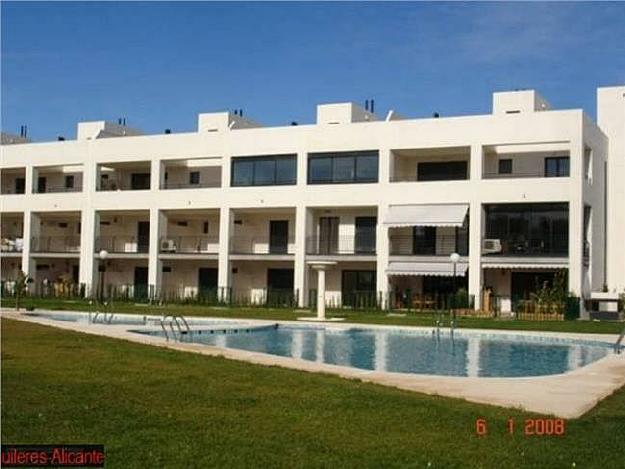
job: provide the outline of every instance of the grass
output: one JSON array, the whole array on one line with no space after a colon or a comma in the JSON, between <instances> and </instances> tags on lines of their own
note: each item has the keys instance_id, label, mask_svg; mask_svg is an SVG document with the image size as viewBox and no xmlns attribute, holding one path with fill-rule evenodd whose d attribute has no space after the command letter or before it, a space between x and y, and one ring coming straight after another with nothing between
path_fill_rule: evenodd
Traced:
<instances>
[{"instance_id":1,"label":"grass","mask_svg":"<svg viewBox=\"0 0 625 469\"><path fill-rule=\"evenodd\" d=\"M128 302L119 302L114 304L114 311L119 313L142 314L178 314L188 316L204 316L280 320L295 320L299 317L315 314L309 310L296 310L284 308L275 309L258 307L236 308L173 304L159 307ZM601 333L619 334L623 328L623 322L603 321L536 321L482 318L459 318L457 327L466 328L549 331L558 332ZM330 311L327 315L345 317L348 322L367 324L403 325L407 326L432 326L434 322L434 313L407 313L405 317L389 316L384 311L355 311L345 309ZM39 299L26 299L22 301L22 307L31 307L43 309L89 311L90 305L83 300ZM10 298L2 301L2 307L14 307L14 303Z\"/></svg>"},{"instance_id":2,"label":"grass","mask_svg":"<svg viewBox=\"0 0 625 469\"><path fill-rule=\"evenodd\" d=\"M513 418L520 429L525 418L533 416L520 411L468 403L460 400L417 394L331 376L255 365L175 351L15 321L2 320L2 443L102 443L106 446L107 467L475 467L498 468L537 467L554 468L579 467L622 468L625 453L625 389L621 389L581 419L567 421L565 436L524 436L520 430L513 435L506 434L507 418ZM485 436L476 436L475 419L485 418L490 432Z\"/></svg>"}]
</instances>

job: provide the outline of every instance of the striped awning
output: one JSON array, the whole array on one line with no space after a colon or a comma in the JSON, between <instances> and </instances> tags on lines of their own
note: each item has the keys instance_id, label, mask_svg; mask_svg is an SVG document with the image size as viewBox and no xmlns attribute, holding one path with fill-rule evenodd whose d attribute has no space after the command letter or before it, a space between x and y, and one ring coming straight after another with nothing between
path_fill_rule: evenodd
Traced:
<instances>
[{"instance_id":1,"label":"striped awning","mask_svg":"<svg viewBox=\"0 0 625 469\"><path fill-rule=\"evenodd\" d=\"M402 276L454 276L454 271L453 264L450 262L390 262L389 266L386 270L387 275ZM456 276L464 276L468 269L468 263L464 262L458 262L456 265Z\"/></svg>"},{"instance_id":2,"label":"striped awning","mask_svg":"<svg viewBox=\"0 0 625 469\"><path fill-rule=\"evenodd\" d=\"M423 226L458 227L463 226L468 210L468 204L425 204L421 205L390 205L384 223L388 227L400 227Z\"/></svg>"}]
</instances>

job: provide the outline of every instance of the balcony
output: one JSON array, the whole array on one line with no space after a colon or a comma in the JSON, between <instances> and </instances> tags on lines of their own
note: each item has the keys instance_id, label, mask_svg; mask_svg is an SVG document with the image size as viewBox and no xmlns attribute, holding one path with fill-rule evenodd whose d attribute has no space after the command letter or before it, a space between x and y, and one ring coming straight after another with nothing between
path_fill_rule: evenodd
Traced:
<instances>
[{"instance_id":1,"label":"balcony","mask_svg":"<svg viewBox=\"0 0 625 469\"><path fill-rule=\"evenodd\" d=\"M390 255L397 256L447 256L453 253L457 253L463 256L468 256L468 238L463 238L452 235L439 235L434 238L429 239L425 239L409 235L392 235L389 237L390 245Z\"/></svg>"},{"instance_id":2,"label":"balcony","mask_svg":"<svg viewBox=\"0 0 625 469\"><path fill-rule=\"evenodd\" d=\"M3 237L0 241L0 251L4 255L8 253L20 253L23 251L24 241L22 237L16 237L10 236L8 237Z\"/></svg>"},{"instance_id":3,"label":"balcony","mask_svg":"<svg viewBox=\"0 0 625 469\"><path fill-rule=\"evenodd\" d=\"M230 254L249 254L272 255L293 255L295 251L294 239L285 237L251 236L233 236L230 241Z\"/></svg>"},{"instance_id":4,"label":"balcony","mask_svg":"<svg viewBox=\"0 0 625 469\"><path fill-rule=\"evenodd\" d=\"M160 238L159 247L159 252L163 254L214 254L218 253L219 247L219 241L218 237L202 236L170 236Z\"/></svg>"},{"instance_id":5,"label":"balcony","mask_svg":"<svg viewBox=\"0 0 625 469\"><path fill-rule=\"evenodd\" d=\"M101 236L96 238L95 248L96 252L104 250L112 254L140 254L149 252L149 236L144 236L140 237L134 236Z\"/></svg>"},{"instance_id":6,"label":"balcony","mask_svg":"<svg viewBox=\"0 0 625 469\"><path fill-rule=\"evenodd\" d=\"M330 238L322 238L315 236L307 237L306 242L306 255L369 255L374 256L376 253L376 239L375 232L362 235L352 236L338 236Z\"/></svg>"},{"instance_id":7,"label":"balcony","mask_svg":"<svg viewBox=\"0 0 625 469\"><path fill-rule=\"evenodd\" d=\"M98 165L98 181L97 191L103 191L147 190L151 189L151 166L150 162L135 162L131 163L107 163Z\"/></svg>"},{"instance_id":8,"label":"balcony","mask_svg":"<svg viewBox=\"0 0 625 469\"><path fill-rule=\"evenodd\" d=\"M542 144L538 145L505 145L485 147L484 156L483 179L534 178L556 178L569 177L570 167L570 159L568 150L562 148L562 144ZM554 150L545 150L550 148Z\"/></svg>"},{"instance_id":9,"label":"balcony","mask_svg":"<svg viewBox=\"0 0 625 469\"><path fill-rule=\"evenodd\" d=\"M504 256L521 257L525 256L532 257L564 257L568 255L568 235L557 235L559 236L528 238L514 237L506 238L486 238L482 240L482 255L489 256Z\"/></svg>"},{"instance_id":10,"label":"balcony","mask_svg":"<svg viewBox=\"0 0 625 469\"><path fill-rule=\"evenodd\" d=\"M34 178L33 193L41 194L46 193L55 193L78 192L82 192L82 165L68 165L64 166L54 166L38 167L34 169Z\"/></svg>"},{"instance_id":11,"label":"balcony","mask_svg":"<svg viewBox=\"0 0 625 469\"><path fill-rule=\"evenodd\" d=\"M221 180L222 176L221 167L221 158L196 158L198 159L170 160L164 162L161 171L161 177L160 188L164 190L215 188L221 187Z\"/></svg>"},{"instance_id":12,"label":"balcony","mask_svg":"<svg viewBox=\"0 0 625 469\"><path fill-rule=\"evenodd\" d=\"M25 168L11 168L1 170L0 183L1 193L2 195L17 194L25 194Z\"/></svg>"},{"instance_id":13,"label":"balcony","mask_svg":"<svg viewBox=\"0 0 625 469\"><path fill-rule=\"evenodd\" d=\"M80 236L76 235L69 236L45 236L33 237L31 240L31 252L40 253L44 252L49 253L80 253Z\"/></svg>"},{"instance_id":14,"label":"balcony","mask_svg":"<svg viewBox=\"0 0 625 469\"><path fill-rule=\"evenodd\" d=\"M470 147L454 147L452 148L408 149L392 150L393 171L390 177L391 182L424 182L469 180Z\"/></svg>"}]
</instances>

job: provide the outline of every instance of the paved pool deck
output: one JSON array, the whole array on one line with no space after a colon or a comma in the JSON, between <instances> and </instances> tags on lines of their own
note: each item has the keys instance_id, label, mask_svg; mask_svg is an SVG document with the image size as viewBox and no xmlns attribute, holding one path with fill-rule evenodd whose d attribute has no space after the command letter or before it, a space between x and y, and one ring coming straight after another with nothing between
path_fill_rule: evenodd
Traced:
<instances>
[{"instance_id":1,"label":"paved pool deck","mask_svg":"<svg viewBox=\"0 0 625 469\"><path fill-rule=\"evenodd\" d=\"M625 352L619 355L611 353L597 361L567 373L556 375L522 378L458 377L413 374L359 369L261 353L197 344L168 341L163 337L136 333L129 330L150 326L114 324L94 324L58 321L42 317L25 315L24 311L0 310L2 317L79 332L208 356L218 356L259 365L280 367L310 372L332 374L347 378L423 393L463 399L472 402L521 409L526 411L566 418L577 418L591 409L600 401L625 385ZM478 332L491 334L539 336L598 341L613 344L618 339L616 334L594 334L462 329L464 333ZM257 325L280 324L291 324L302 325L302 322L253 320L210 317L206 319ZM400 326L373 325L342 323L327 323L326 327L336 329L351 328L396 329ZM71 314L70 312L37 310L36 313L54 313ZM432 328L401 326L402 329L430 330ZM318 322L310 322L318 327Z\"/></svg>"}]
</instances>

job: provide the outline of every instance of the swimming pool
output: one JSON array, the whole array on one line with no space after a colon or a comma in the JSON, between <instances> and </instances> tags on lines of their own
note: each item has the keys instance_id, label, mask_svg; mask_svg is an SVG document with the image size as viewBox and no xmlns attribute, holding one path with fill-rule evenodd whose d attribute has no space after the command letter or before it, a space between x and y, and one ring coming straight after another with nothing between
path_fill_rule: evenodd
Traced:
<instances>
[{"instance_id":1,"label":"swimming pool","mask_svg":"<svg viewBox=\"0 0 625 469\"><path fill-rule=\"evenodd\" d=\"M538 335L506 334L457 331L453 334L446 330L440 334L433 334L430 330L401 328L378 329L370 328L336 328L316 326L277 325L270 328L230 330L226 332L212 329L194 330L180 336L180 342L197 343L225 348L237 349L375 371L451 376L500 377L524 377L554 375L574 370L596 361L611 353L610 343L583 341ZM139 333L165 337L163 331L134 330Z\"/></svg>"}]
</instances>

